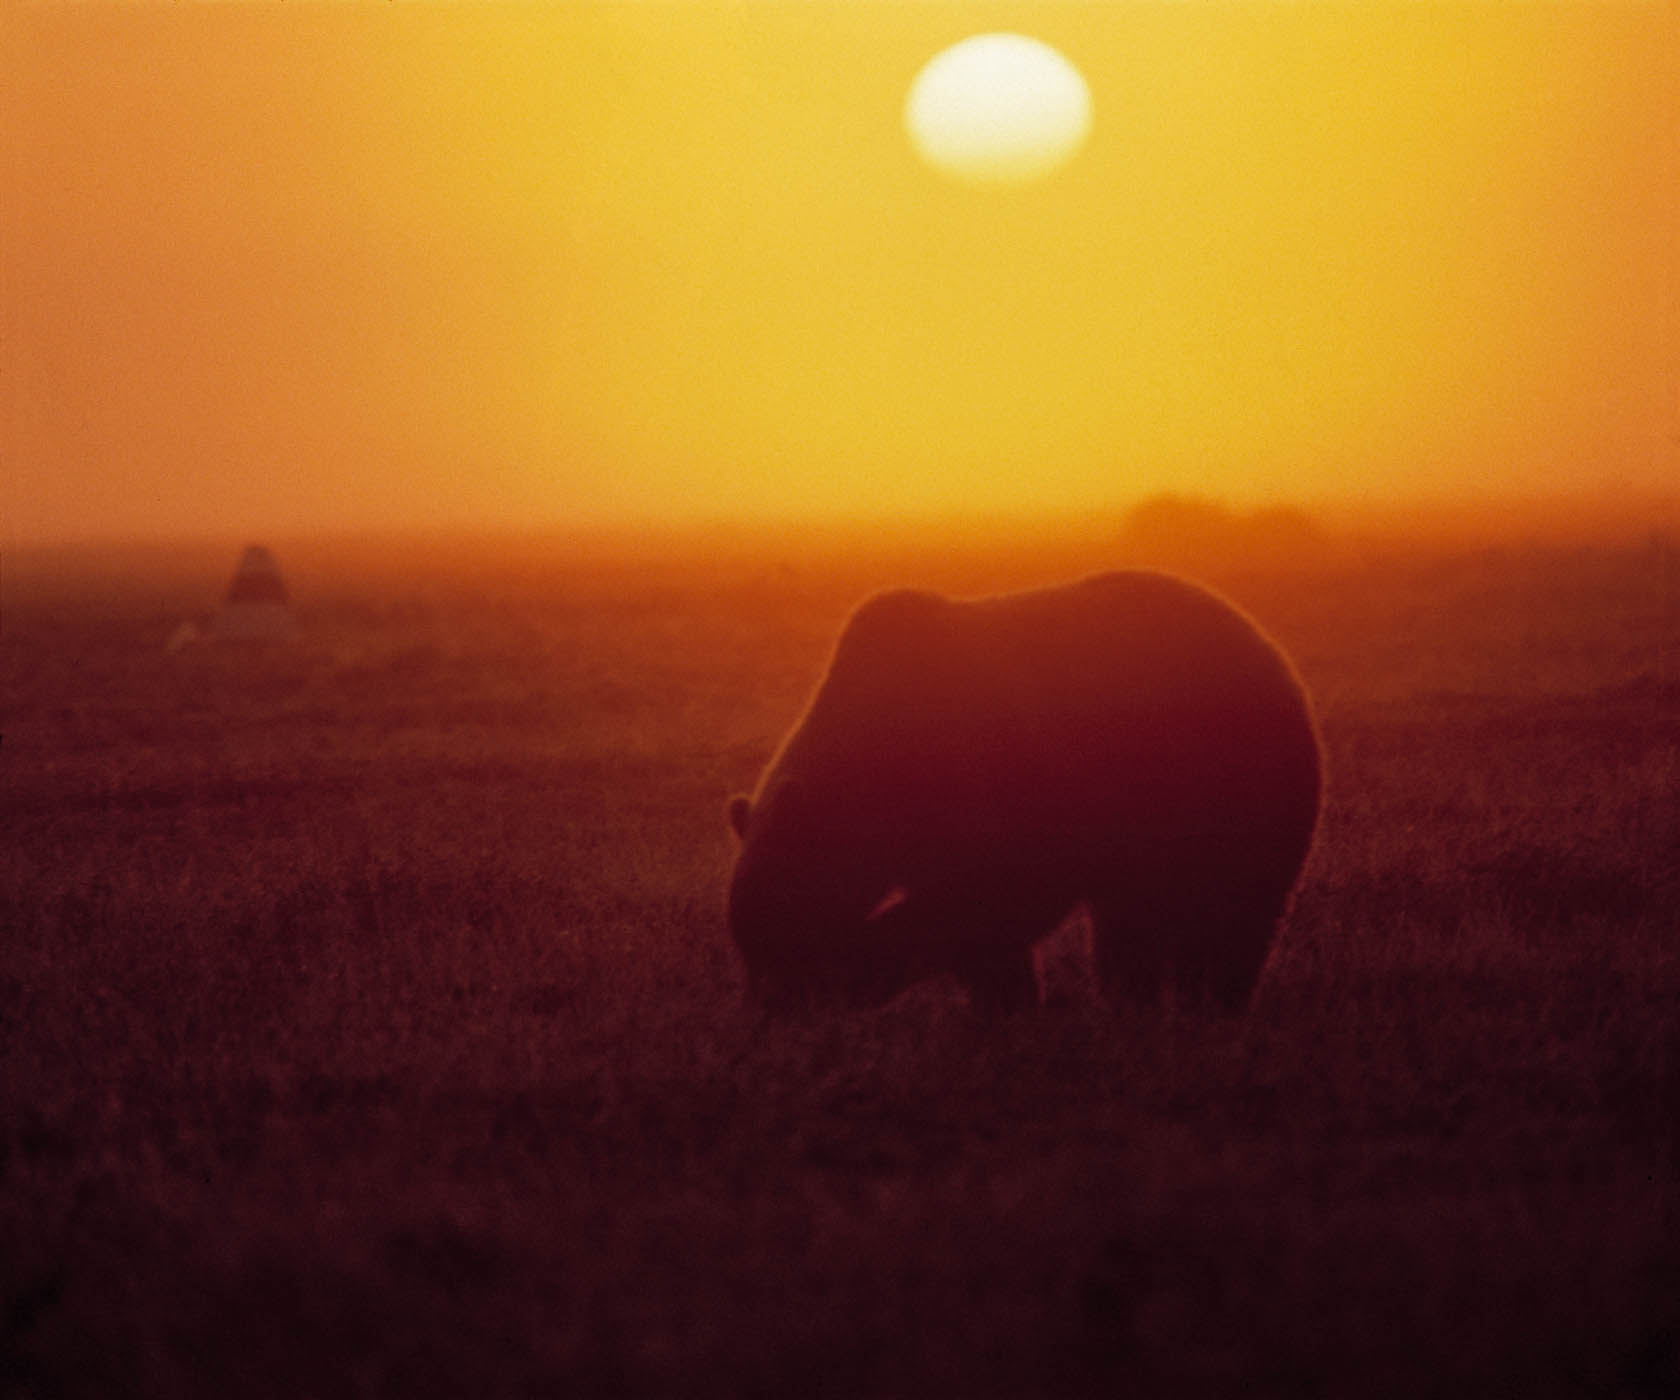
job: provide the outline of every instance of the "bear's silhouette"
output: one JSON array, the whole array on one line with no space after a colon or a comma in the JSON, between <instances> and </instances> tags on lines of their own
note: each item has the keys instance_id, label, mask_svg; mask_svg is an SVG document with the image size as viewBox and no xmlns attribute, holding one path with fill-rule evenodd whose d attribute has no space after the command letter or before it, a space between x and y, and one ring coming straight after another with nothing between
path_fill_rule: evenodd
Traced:
<instances>
[{"instance_id":1,"label":"bear's silhouette","mask_svg":"<svg viewBox=\"0 0 1680 1400\"><path fill-rule=\"evenodd\" d=\"M1233 1011L1247 1006L1309 850L1321 800L1320 748L1308 701L1289 662L1253 621L1227 601L1178 577L1151 571L1119 571L1030 592L960 602L910 590L872 597L849 618L815 698L768 768L753 799L733 798L729 814L740 843L729 891L729 924L755 992L772 1006L831 1000L875 1005L922 978L954 972L982 1004L1015 1009L1036 998L1033 948L1082 900L1091 910L1095 970L1108 995L1153 1001L1166 991Z\"/></svg>"}]
</instances>

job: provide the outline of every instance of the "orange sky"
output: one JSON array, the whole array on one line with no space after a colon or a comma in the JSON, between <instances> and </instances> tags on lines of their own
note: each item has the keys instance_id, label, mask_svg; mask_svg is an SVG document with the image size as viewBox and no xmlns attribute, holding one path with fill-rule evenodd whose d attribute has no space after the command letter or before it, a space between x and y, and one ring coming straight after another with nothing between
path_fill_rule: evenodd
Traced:
<instances>
[{"instance_id":1,"label":"orange sky","mask_svg":"<svg viewBox=\"0 0 1680 1400\"><path fill-rule=\"evenodd\" d=\"M4 541L431 525L544 525L611 518L1083 509L1175 489L1246 502L1674 486L1680 442L1675 258L1680 9L1657 3L1261 3L946 4L896 0L695 0L671 4L23 6L0 15ZM998 191L955 185L918 163L900 125L905 90L926 59L956 38L1004 27L1055 43L1087 76L1096 116L1086 150L1046 183Z\"/></svg>"}]
</instances>

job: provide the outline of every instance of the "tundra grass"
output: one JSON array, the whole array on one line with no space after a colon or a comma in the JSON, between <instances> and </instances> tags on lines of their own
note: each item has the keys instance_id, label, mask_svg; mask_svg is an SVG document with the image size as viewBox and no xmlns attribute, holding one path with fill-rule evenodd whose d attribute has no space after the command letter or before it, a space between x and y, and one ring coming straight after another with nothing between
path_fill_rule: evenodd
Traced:
<instances>
[{"instance_id":1,"label":"tundra grass","mask_svg":"<svg viewBox=\"0 0 1680 1400\"><path fill-rule=\"evenodd\" d=\"M972 1015L955 986L923 986L876 1013L766 1023L747 1010L720 908L730 849L723 813L798 714L867 569L590 566L292 578L306 641L286 650L162 646L193 594L174 577L8 570L0 784L0 1391L27 1396L1652 1396L1680 1394L1680 723L1671 608L1654 548L1335 561L1309 571L1215 577L1285 643L1319 704L1330 787L1319 846L1251 1017L1228 1025L1169 1010L1115 1014L1094 995L1074 922L1046 950L1044 1010L1001 1022Z\"/></svg>"}]
</instances>

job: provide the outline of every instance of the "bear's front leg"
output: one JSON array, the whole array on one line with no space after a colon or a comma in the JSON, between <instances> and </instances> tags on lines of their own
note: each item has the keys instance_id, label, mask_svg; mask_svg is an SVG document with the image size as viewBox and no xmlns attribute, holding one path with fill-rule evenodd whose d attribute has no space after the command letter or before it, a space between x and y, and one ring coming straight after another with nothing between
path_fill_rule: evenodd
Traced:
<instances>
[{"instance_id":1,"label":"bear's front leg","mask_svg":"<svg viewBox=\"0 0 1680 1400\"><path fill-rule=\"evenodd\" d=\"M871 922L895 948L911 981L938 975L954 975L964 984L976 1009L987 1014L1022 1012L1039 1004L1040 992L1034 946L1065 917L1072 900L1064 894L1023 879L991 884L963 881L958 889L912 890Z\"/></svg>"}]
</instances>

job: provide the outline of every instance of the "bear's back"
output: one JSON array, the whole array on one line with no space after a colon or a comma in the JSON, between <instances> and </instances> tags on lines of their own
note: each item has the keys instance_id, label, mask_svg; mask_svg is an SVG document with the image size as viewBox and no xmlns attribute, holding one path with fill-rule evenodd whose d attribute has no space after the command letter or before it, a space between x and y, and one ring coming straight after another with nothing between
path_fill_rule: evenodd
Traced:
<instances>
[{"instance_id":1,"label":"bear's back","mask_svg":"<svg viewBox=\"0 0 1680 1400\"><path fill-rule=\"evenodd\" d=\"M1287 660L1252 620L1220 596L1171 574L1138 570L1112 572L1037 590L957 601L907 589L878 595L859 607L844 630L825 681L771 770L811 775L840 789L876 786L880 774L898 774L908 792L944 793L952 803L1059 809L1070 792L1111 794L1133 814L1149 792L1169 803L1205 803L1209 786L1252 790L1256 807L1317 811L1318 741L1304 694Z\"/></svg>"},{"instance_id":2,"label":"bear's back","mask_svg":"<svg viewBox=\"0 0 1680 1400\"><path fill-rule=\"evenodd\" d=\"M1088 672L1112 666L1135 677L1147 672L1158 678L1250 675L1255 679L1294 679L1280 652L1255 623L1230 602L1200 586L1170 574L1148 570L1106 572L1066 585L957 603L962 622L982 646L1063 664L1077 658Z\"/></svg>"},{"instance_id":3,"label":"bear's back","mask_svg":"<svg viewBox=\"0 0 1680 1400\"><path fill-rule=\"evenodd\" d=\"M1226 715L1249 707L1283 715L1304 713L1305 703L1299 681L1278 647L1241 610L1208 590L1168 574L1144 570L1104 573L1068 585L951 604L917 646L902 647L903 665L926 678L933 692L948 685L967 695L971 705L1019 706L1046 716L1061 713L1136 725L1198 715Z\"/></svg>"},{"instance_id":4,"label":"bear's back","mask_svg":"<svg viewBox=\"0 0 1680 1400\"><path fill-rule=\"evenodd\" d=\"M1321 778L1317 733L1302 686L1281 650L1237 607L1198 585L1168 574L1139 570L1100 574L1068 585L953 604L948 623L962 661L944 663L939 706L948 718L928 730L931 744L950 755L952 769L979 770L993 791L1026 809L1090 818L1093 805L1113 804L1129 822L1191 811L1246 827L1260 820L1309 830L1316 818Z\"/></svg>"}]
</instances>

